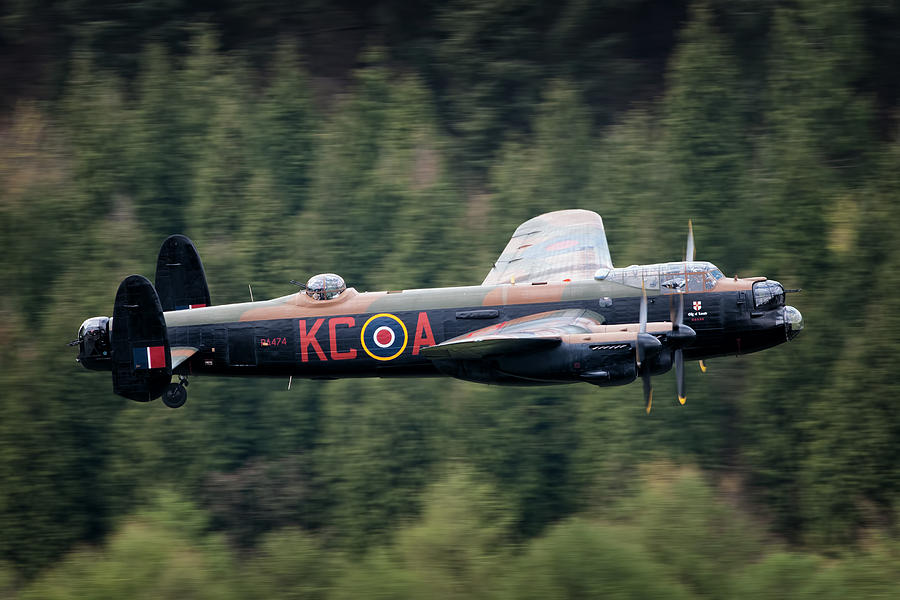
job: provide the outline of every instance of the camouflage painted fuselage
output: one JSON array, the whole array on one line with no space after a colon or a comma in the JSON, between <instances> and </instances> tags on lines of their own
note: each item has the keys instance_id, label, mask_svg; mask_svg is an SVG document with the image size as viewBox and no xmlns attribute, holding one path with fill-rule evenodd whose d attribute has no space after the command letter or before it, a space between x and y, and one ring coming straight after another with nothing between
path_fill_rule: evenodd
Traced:
<instances>
[{"instance_id":1,"label":"camouflage painted fuselage","mask_svg":"<svg viewBox=\"0 0 900 600\"><path fill-rule=\"evenodd\" d=\"M182 375L289 376L310 378L420 376L446 374L468 379L465 373L449 371L421 355L421 349L476 330L540 312L571 308L587 309L601 315L608 324L636 323L642 290L612 281L583 280L570 282L509 284L361 293L351 288L333 300L315 301L302 292L266 301L166 312L165 318L172 347L195 347L199 351L175 370ZM684 293L685 323L697 332L696 340L685 352L685 359L697 359L758 351L789 340L782 307L761 311L753 310L752 284L765 278L722 279L709 291ZM678 293L649 292L649 321L669 321L671 304L678 301ZM553 383L579 380L577 363ZM487 382L522 384L526 381L487 376Z\"/></svg>"}]
</instances>

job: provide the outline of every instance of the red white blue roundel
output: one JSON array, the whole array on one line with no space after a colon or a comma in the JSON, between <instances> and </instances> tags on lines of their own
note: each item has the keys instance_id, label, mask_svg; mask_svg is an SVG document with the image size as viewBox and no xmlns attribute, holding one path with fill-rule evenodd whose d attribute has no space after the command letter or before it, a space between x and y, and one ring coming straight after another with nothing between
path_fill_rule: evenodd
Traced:
<instances>
[{"instance_id":1,"label":"red white blue roundel","mask_svg":"<svg viewBox=\"0 0 900 600\"><path fill-rule=\"evenodd\" d=\"M408 341L408 332L402 321L395 316L387 313L381 313L372 316L364 324L361 330L361 343L364 350L369 356L377 360L388 361L400 356L405 349Z\"/></svg>"}]
</instances>

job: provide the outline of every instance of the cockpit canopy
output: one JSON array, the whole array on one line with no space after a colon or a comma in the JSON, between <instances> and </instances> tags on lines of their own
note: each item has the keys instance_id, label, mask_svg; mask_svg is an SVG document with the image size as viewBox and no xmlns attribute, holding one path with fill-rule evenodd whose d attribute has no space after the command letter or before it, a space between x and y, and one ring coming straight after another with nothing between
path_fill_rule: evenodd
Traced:
<instances>
[{"instance_id":1,"label":"cockpit canopy","mask_svg":"<svg viewBox=\"0 0 900 600\"><path fill-rule=\"evenodd\" d=\"M715 287L717 281L725 276L713 263L705 261L661 263L648 265L632 265L626 268L604 269L598 270L594 277L598 280L604 280L639 288L643 286L648 290L659 290L664 294L708 291Z\"/></svg>"},{"instance_id":2,"label":"cockpit canopy","mask_svg":"<svg viewBox=\"0 0 900 600\"><path fill-rule=\"evenodd\" d=\"M316 275L310 278L306 285L306 295L315 300L329 300L337 297L346 290L346 285L343 278L338 275L330 273Z\"/></svg>"}]
</instances>

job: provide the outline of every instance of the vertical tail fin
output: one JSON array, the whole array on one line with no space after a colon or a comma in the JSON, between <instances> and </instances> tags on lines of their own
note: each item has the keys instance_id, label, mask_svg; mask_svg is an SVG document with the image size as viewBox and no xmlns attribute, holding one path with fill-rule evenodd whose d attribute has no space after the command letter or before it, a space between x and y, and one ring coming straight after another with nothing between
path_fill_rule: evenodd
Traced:
<instances>
[{"instance_id":1,"label":"vertical tail fin","mask_svg":"<svg viewBox=\"0 0 900 600\"><path fill-rule=\"evenodd\" d=\"M192 241L184 235L177 234L169 237L163 242L158 256L155 280L155 286L163 311L178 310L211 306L210 295L203 266L198 252Z\"/></svg>"},{"instance_id":2,"label":"vertical tail fin","mask_svg":"<svg viewBox=\"0 0 900 600\"><path fill-rule=\"evenodd\" d=\"M141 275L130 275L119 285L115 300L111 334L113 391L117 394L133 400L145 402L159 397L171 380L172 370L172 361L167 329L159 299L153 285Z\"/></svg>"}]
</instances>

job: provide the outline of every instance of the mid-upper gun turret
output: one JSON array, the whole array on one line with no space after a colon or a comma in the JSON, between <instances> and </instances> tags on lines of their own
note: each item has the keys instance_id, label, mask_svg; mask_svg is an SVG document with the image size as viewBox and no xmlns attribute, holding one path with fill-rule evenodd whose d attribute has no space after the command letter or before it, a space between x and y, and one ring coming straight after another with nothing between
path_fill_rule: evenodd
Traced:
<instances>
[{"instance_id":1,"label":"mid-upper gun turret","mask_svg":"<svg viewBox=\"0 0 900 600\"><path fill-rule=\"evenodd\" d=\"M306 295L315 300L330 300L336 298L344 292L347 288L343 278L333 273L325 273L313 276L308 281L305 287Z\"/></svg>"}]
</instances>

